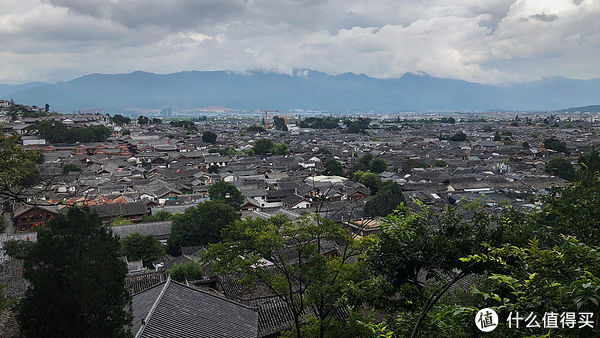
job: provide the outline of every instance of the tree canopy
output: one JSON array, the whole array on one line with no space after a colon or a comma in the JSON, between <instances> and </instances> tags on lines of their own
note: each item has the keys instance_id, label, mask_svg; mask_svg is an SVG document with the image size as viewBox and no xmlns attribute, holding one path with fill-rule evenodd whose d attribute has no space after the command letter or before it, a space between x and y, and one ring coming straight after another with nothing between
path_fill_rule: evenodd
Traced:
<instances>
[{"instance_id":1,"label":"tree canopy","mask_svg":"<svg viewBox=\"0 0 600 338\"><path fill-rule=\"evenodd\" d=\"M34 150L25 150L18 143L18 135L14 134L8 137L0 137L0 195L9 198L17 200L21 200L25 197L27 189L38 183L41 179L41 174L37 164L42 154Z\"/></svg>"},{"instance_id":2,"label":"tree canopy","mask_svg":"<svg viewBox=\"0 0 600 338\"><path fill-rule=\"evenodd\" d=\"M390 214L405 202L401 187L396 183L392 181L388 181L381 184L376 195L370 198L366 203L364 207L364 212L367 217L385 216Z\"/></svg>"},{"instance_id":3,"label":"tree canopy","mask_svg":"<svg viewBox=\"0 0 600 338\"><path fill-rule=\"evenodd\" d=\"M111 134L111 130L102 125L96 125L84 127L69 127L60 121L52 120L37 121L33 128L38 129L39 135L50 143L65 143L72 144L78 142L84 143L95 142L104 142Z\"/></svg>"},{"instance_id":4,"label":"tree canopy","mask_svg":"<svg viewBox=\"0 0 600 338\"><path fill-rule=\"evenodd\" d=\"M553 175L564 179L570 181L574 179L575 173L575 168L569 161L562 157L552 158L545 166L545 171Z\"/></svg>"},{"instance_id":5,"label":"tree canopy","mask_svg":"<svg viewBox=\"0 0 600 338\"><path fill-rule=\"evenodd\" d=\"M240 210L241 206L244 202L244 197L234 184L223 181L219 181L210 186L209 195L212 200L220 200L224 202L231 207L236 210Z\"/></svg>"},{"instance_id":6,"label":"tree canopy","mask_svg":"<svg viewBox=\"0 0 600 338\"><path fill-rule=\"evenodd\" d=\"M186 209L184 213L175 215L172 220L172 225L171 234L168 240L168 247L167 251L172 254L179 255L181 246L193 246L202 245L210 243L218 243L221 239L221 230L228 224L240 219L240 214L230 206L221 200L210 200L198 204L197 206Z\"/></svg>"},{"instance_id":7,"label":"tree canopy","mask_svg":"<svg viewBox=\"0 0 600 338\"><path fill-rule=\"evenodd\" d=\"M214 144L216 143L217 139L217 134L211 131L204 131L202 135L202 138L203 142Z\"/></svg>"},{"instance_id":8,"label":"tree canopy","mask_svg":"<svg viewBox=\"0 0 600 338\"><path fill-rule=\"evenodd\" d=\"M338 161L333 159L330 159L324 162L324 168L323 173L324 175L341 176L343 175L343 166Z\"/></svg>"},{"instance_id":9,"label":"tree canopy","mask_svg":"<svg viewBox=\"0 0 600 338\"><path fill-rule=\"evenodd\" d=\"M129 235L122 240L121 243L124 253L130 261L142 260L145 266L152 269L152 262L165 255L165 249L163 245L151 235L144 236L137 232Z\"/></svg>"},{"instance_id":10,"label":"tree canopy","mask_svg":"<svg viewBox=\"0 0 600 338\"><path fill-rule=\"evenodd\" d=\"M126 337L130 335L129 329L132 317L128 309L130 297L124 287L124 282L127 271L126 265L118 256L120 246L119 241L97 216L86 208L72 208L65 214L58 214L38 232L37 241L27 252L24 262L24 277L31 284L19 304L18 319L22 335L26 337L83 337L87 336Z\"/></svg>"}]
</instances>

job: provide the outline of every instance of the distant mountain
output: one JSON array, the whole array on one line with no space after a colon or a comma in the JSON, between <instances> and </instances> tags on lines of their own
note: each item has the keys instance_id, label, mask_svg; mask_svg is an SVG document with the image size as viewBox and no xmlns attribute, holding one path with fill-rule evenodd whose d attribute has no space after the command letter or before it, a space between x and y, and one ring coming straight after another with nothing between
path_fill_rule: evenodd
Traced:
<instances>
[{"instance_id":1,"label":"distant mountain","mask_svg":"<svg viewBox=\"0 0 600 338\"><path fill-rule=\"evenodd\" d=\"M31 82L23 84L15 85L4 84L0 84L0 99L9 99L11 98L11 94L16 92L33 88L41 86L46 85L46 83L40 82Z\"/></svg>"},{"instance_id":2,"label":"distant mountain","mask_svg":"<svg viewBox=\"0 0 600 338\"><path fill-rule=\"evenodd\" d=\"M600 105L588 105L590 106L575 107L564 109L558 110L561 112L585 112L596 113L600 113Z\"/></svg>"},{"instance_id":3,"label":"distant mountain","mask_svg":"<svg viewBox=\"0 0 600 338\"><path fill-rule=\"evenodd\" d=\"M257 71L242 73L226 71L194 71L160 75L139 71L127 74L91 74L70 81L43 85L14 92L10 94L18 102L40 105L49 103L54 110L69 112L87 108L101 108L111 112L135 111L170 107L174 110L195 109L202 107L217 106L235 109L275 109L286 110L298 108L303 109L344 112L351 111L454 111L477 110L552 110L564 107L594 104L598 102L600 90L600 79L586 80L577 80L562 78L551 78L533 82L498 86L478 84L460 80L436 78L423 74L408 73L397 79L375 79L362 74L345 73L336 76L309 70L303 70L294 75Z\"/></svg>"}]
</instances>

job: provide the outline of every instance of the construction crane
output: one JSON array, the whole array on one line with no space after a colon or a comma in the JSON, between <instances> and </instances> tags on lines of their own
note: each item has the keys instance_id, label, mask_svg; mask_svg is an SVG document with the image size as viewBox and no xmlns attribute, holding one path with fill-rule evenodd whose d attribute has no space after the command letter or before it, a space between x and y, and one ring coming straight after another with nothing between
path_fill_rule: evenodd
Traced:
<instances>
[{"instance_id":1,"label":"construction crane","mask_svg":"<svg viewBox=\"0 0 600 338\"><path fill-rule=\"evenodd\" d=\"M265 130L268 131L268 112L277 112L278 114L279 110L266 110L264 111L265 115Z\"/></svg>"}]
</instances>

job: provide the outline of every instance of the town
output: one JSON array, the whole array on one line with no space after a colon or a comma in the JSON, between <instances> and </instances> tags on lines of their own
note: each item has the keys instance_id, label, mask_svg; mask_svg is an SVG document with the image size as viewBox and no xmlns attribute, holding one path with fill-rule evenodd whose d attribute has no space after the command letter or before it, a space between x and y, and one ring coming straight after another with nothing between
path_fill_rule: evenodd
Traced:
<instances>
[{"instance_id":1,"label":"town","mask_svg":"<svg viewBox=\"0 0 600 338\"><path fill-rule=\"evenodd\" d=\"M266 287L252 288L201 259L212 252L207 245L220 241L219 229L236 219L299 222L321 217L356 240L380 233L388 215L400 206L414 213L424 208L441 213L449 206L460 207L466 215L471 204L493 212L509 206L525 214L540 210L540 197L574 180L578 159L600 147L600 113L583 111L527 112L472 112L345 114L318 112L307 113L275 111L233 112L206 112L201 115L182 117L165 114L109 115L97 109L73 114L53 113L49 106L32 107L1 100L0 123L5 140L12 140L21 150L35 155L35 168L20 181L29 181L17 192L4 185L0 202L3 223L0 238L0 282L8 299L23 298L29 283L23 276L23 258L14 247L23 242L36 242L38 229L74 206L87 207L124 242L145 237L161 244L151 255L122 255L128 270L124 285L132 297L133 315L131 331L132 336L152 336L153 329L180 336L197 336L197 326L213 325L217 336L273 337L294 328L298 321L297 313L322 316L318 310L297 310L276 291ZM343 245L339 240L324 241L324 254L345 257ZM227 326L198 321L200 308L210 308L216 322L227 321ZM201 236L181 228L187 215L207 232ZM336 306L330 315L344 323L350 314L348 307ZM198 263L203 273L176 278L176 271L189 271ZM228 222L227 210L210 202L221 200L236 213ZM17 331L13 312L1 320ZM178 309L168 310L171 302L177 302Z\"/></svg>"}]
</instances>

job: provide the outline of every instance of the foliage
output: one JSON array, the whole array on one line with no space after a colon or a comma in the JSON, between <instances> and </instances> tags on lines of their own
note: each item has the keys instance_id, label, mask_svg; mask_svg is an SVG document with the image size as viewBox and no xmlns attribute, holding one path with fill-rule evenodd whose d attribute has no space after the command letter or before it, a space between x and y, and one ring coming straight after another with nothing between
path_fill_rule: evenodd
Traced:
<instances>
[{"instance_id":1,"label":"foliage","mask_svg":"<svg viewBox=\"0 0 600 338\"><path fill-rule=\"evenodd\" d=\"M146 215L142 216L142 221L143 223L152 222L159 222L171 220L173 216L170 212L163 210L161 210L151 215Z\"/></svg>"},{"instance_id":2,"label":"foliage","mask_svg":"<svg viewBox=\"0 0 600 338\"><path fill-rule=\"evenodd\" d=\"M375 158L370 164L370 170L375 173L380 173L386 171L387 167L387 163L384 159L380 158Z\"/></svg>"},{"instance_id":3,"label":"foliage","mask_svg":"<svg viewBox=\"0 0 600 338\"><path fill-rule=\"evenodd\" d=\"M0 195L6 197L21 200L26 189L38 183L41 179L41 174L39 169L36 164L39 160L41 152L23 149L18 143L18 135L14 134L8 137L0 137Z\"/></svg>"},{"instance_id":4,"label":"foliage","mask_svg":"<svg viewBox=\"0 0 600 338\"><path fill-rule=\"evenodd\" d=\"M10 240L3 243L3 248L6 252L6 254L16 259L24 259L26 256L29 250L33 245L34 243L30 241L22 240Z\"/></svg>"},{"instance_id":5,"label":"foliage","mask_svg":"<svg viewBox=\"0 0 600 338\"><path fill-rule=\"evenodd\" d=\"M483 131L485 132L489 132L493 131L493 130L492 126L488 125L486 125L483 127Z\"/></svg>"},{"instance_id":6,"label":"foliage","mask_svg":"<svg viewBox=\"0 0 600 338\"><path fill-rule=\"evenodd\" d=\"M110 225L113 226L120 226L129 224L133 223L131 221L127 219L120 215L120 216L115 217L110 220Z\"/></svg>"},{"instance_id":7,"label":"foliage","mask_svg":"<svg viewBox=\"0 0 600 338\"><path fill-rule=\"evenodd\" d=\"M65 215L60 214L54 217L46 226L38 232L37 242L28 252L24 262L24 278L31 284L19 304L18 320L22 335L26 337L56 337L63 336L82 337L86 336L125 337L130 336L129 328L132 318L130 311L130 297L124 286L127 269L118 254L120 246L118 238L113 235L110 229L103 225L98 216L86 208L71 208Z\"/></svg>"},{"instance_id":8,"label":"foliage","mask_svg":"<svg viewBox=\"0 0 600 338\"><path fill-rule=\"evenodd\" d=\"M133 261L142 260L145 267L151 268L153 261L165 255L165 249L163 245L151 235L144 236L137 232L129 235L122 240L121 243L123 250L129 261Z\"/></svg>"},{"instance_id":9,"label":"foliage","mask_svg":"<svg viewBox=\"0 0 600 338\"><path fill-rule=\"evenodd\" d=\"M324 162L324 168L323 173L324 175L337 176L342 176L343 174L343 166L338 161L333 159L330 159Z\"/></svg>"},{"instance_id":10,"label":"foliage","mask_svg":"<svg viewBox=\"0 0 600 338\"><path fill-rule=\"evenodd\" d=\"M73 163L67 163L69 164L65 164L62 169L64 175L66 175L70 172L80 172L81 170L81 168L75 164Z\"/></svg>"},{"instance_id":11,"label":"foliage","mask_svg":"<svg viewBox=\"0 0 600 338\"><path fill-rule=\"evenodd\" d=\"M219 181L210 186L209 195L212 200L220 200L224 202L236 210L240 210L241 206L244 202L244 197L234 184L223 181Z\"/></svg>"},{"instance_id":12,"label":"foliage","mask_svg":"<svg viewBox=\"0 0 600 338\"><path fill-rule=\"evenodd\" d=\"M543 145L545 148L553 150L559 152L567 152L567 148L566 143L555 138L547 138L543 140Z\"/></svg>"},{"instance_id":13,"label":"foliage","mask_svg":"<svg viewBox=\"0 0 600 338\"><path fill-rule=\"evenodd\" d=\"M367 217L385 216L393 212L405 202L401 187L396 183L392 181L388 181L381 184L376 195L370 198L366 203L364 207L364 212Z\"/></svg>"},{"instance_id":14,"label":"foliage","mask_svg":"<svg viewBox=\"0 0 600 338\"><path fill-rule=\"evenodd\" d=\"M288 130L284 117L274 116L273 121L274 119L274 126L276 130L285 131L287 131Z\"/></svg>"},{"instance_id":15,"label":"foliage","mask_svg":"<svg viewBox=\"0 0 600 338\"><path fill-rule=\"evenodd\" d=\"M273 148L273 143L271 140L267 139L258 139L260 140L256 140L253 148L255 154L260 155L271 153Z\"/></svg>"},{"instance_id":16,"label":"foliage","mask_svg":"<svg viewBox=\"0 0 600 338\"><path fill-rule=\"evenodd\" d=\"M170 274L171 278L175 280L180 282L200 280L203 278L204 274L203 270L202 265L198 262L192 260L185 263L176 265L170 270Z\"/></svg>"},{"instance_id":17,"label":"foliage","mask_svg":"<svg viewBox=\"0 0 600 338\"><path fill-rule=\"evenodd\" d=\"M317 154L327 155L331 155L331 151L328 148L324 147L319 147L317 151Z\"/></svg>"},{"instance_id":18,"label":"foliage","mask_svg":"<svg viewBox=\"0 0 600 338\"><path fill-rule=\"evenodd\" d=\"M494 135L493 141L497 141L497 142L502 140L502 138L499 132L496 131L496 133Z\"/></svg>"},{"instance_id":19,"label":"foliage","mask_svg":"<svg viewBox=\"0 0 600 338\"><path fill-rule=\"evenodd\" d=\"M167 251L171 254L180 255L180 247L185 246L193 246L219 242L221 239L221 230L227 225L239 220L240 216L231 206L220 200L210 200L199 204L195 207L187 208L184 213L175 215L172 220L172 228L170 237L168 239L168 247Z\"/></svg>"},{"instance_id":20,"label":"foliage","mask_svg":"<svg viewBox=\"0 0 600 338\"><path fill-rule=\"evenodd\" d=\"M211 165L207 170L207 171L209 174L213 174L218 173L220 168L219 167L218 165Z\"/></svg>"},{"instance_id":21,"label":"foliage","mask_svg":"<svg viewBox=\"0 0 600 338\"><path fill-rule=\"evenodd\" d=\"M530 146L529 142L525 141L523 141L522 144L522 148L525 149L529 149L530 147Z\"/></svg>"},{"instance_id":22,"label":"foliage","mask_svg":"<svg viewBox=\"0 0 600 338\"><path fill-rule=\"evenodd\" d=\"M413 334L417 332L428 314L447 290L462 279L482 268L482 264L461 261L460 258L480 252L481 248L480 243L491 240L494 236L494 231L490 227L492 217L481 210L477 210L471 219L464 219L456 208L448 207L441 212L433 212L423 205L421 213L414 213L405 208L401 208L402 213L395 213L386 217L383 232L367 253L368 263L375 275L391 285L393 291L385 304L390 307L403 308L412 312L419 311L420 315L414 317ZM425 277L421 276L421 272L426 272Z\"/></svg>"},{"instance_id":23,"label":"foliage","mask_svg":"<svg viewBox=\"0 0 600 338\"><path fill-rule=\"evenodd\" d=\"M450 141L465 141L467 140L467 136L464 132L460 131L456 133L449 138Z\"/></svg>"},{"instance_id":24,"label":"foliage","mask_svg":"<svg viewBox=\"0 0 600 338\"><path fill-rule=\"evenodd\" d=\"M170 124L171 125L175 127L180 127L185 129L188 131L197 131L197 129L195 123L191 121L185 120L179 120L177 121L171 121Z\"/></svg>"},{"instance_id":25,"label":"foliage","mask_svg":"<svg viewBox=\"0 0 600 338\"><path fill-rule=\"evenodd\" d=\"M352 174L351 180L363 184L370 189L372 195L376 194L381 184L381 179L377 174L368 172L364 172L359 170Z\"/></svg>"},{"instance_id":26,"label":"foliage","mask_svg":"<svg viewBox=\"0 0 600 338\"><path fill-rule=\"evenodd\" d=\"M2 216L0 216L0 234L4 232L8 226L6 221L4 220L6 219Z\"/></svg>"},{"instance_id":27,"label":"foliage","mask_svg":"<svg viewBox=\"0 0 600 338\"><path fill-rule=\"evenodd\" d=\"M319 117L309 117L299 122L299 128L324 129L338 129L339 119L329 116L321 118Z\"/></svg>"},{"instance_id":28,"label":"foliage","mask_svg":"<svg viewBox=\"0 0 600 338\"><path fill-rule=\"evenodd\" d=\"M295 327L291 334L300 337L303 332L312 336L316 330L316 335L339 332L339 328L332 324L333 311L344 302L349 280L366 270L348 260L363 251L362 242L353 240L346 231L331 221L315 215L307 215L293 222L282 216L275 216L268 219L255 219L251 218L228 225L224 231L224 241L211 246L204 259L213 263L212 267L217 273L238 276L240 282L246 285L264 285L288 306L294 317ZM306 313L309 307L315 315L308 318L310 325L300 328L300 316ZM331 248L325 249L325 243L335 243L338 248L337 254L330 252Z\"/></svg>"},{"instance_id":29,"label":"foliage","mask_svg":"<svg viewBox=\"0 0 600 338\"><path fill-rule=\"evenodd\" d=\"M125 130L122 131L122 136L126 136L131 134L130 130L125 129Z\"/></svg>"},{"instance_id":30,"label":"foliage","mask_svg":"<svg viewBox=\"0 0 600 338\"><path fill-rule=\"evenodd\" d=\"M215 144L217 140L217 134L211 131L204 131L202 135L202 141L208 143Z\"/></svg>"},{"instance_id":31,"label":"foliage","mask_svg":"<svg viewBox=\"0 0 600 338\"><path fill-rule=\"evenodd\" d=\"M569 181L573 180L575 173L575 169L573 165L569 161L562 157L552 158L545 166L545 171L553 175Z\"/></svg>"},{"instance_id":32,"label":"foliage","mask_svg":"<svg viewBox=\"0 0 600 338\"><path fill-rule=\"evenodd\" d=\"M439 119L440 123L455 124L456 121L455 118L451 117L448 118L444 117Z\"/></svg>"},{"instance_id":33,"label":"foliage","mask_svg":"<svg viewBox=\"0 0 600 338\"><path fill-rule=\"evenodd\" d=\"M131 121L131 119L120 114L115 114L117 115L112 116L111 121L112 119L112 122L119 126L123 126L125 124L129 124Z\"/></svg>"},{"instance_id":34,"label":"foliage","mask_svg":"<svg viewBox=\"0 0 600 338\"><path fill-rule=\"evenodd\" d=\"M265 132L265 128L264 127L260 125L255 124L247 128L247 131L252 132Z\"/></svg>"},{"instance_id":35,"label":"foliage","mask_svg":"<svg viewBox=\"0 0 600 338\"><path fill-rule=\"evenodd\" d=\"M140 115L137 120L139 125L144 125L149 124L149 120L148 117L146 117L142 115Z\"/></svg>"},{"instance_id":36,"label":"foliage","mask_svg":"<svg viewBox=\"0 0 600 338\"><path fill-rule=\"evenodd\" d=\"M433 165L436 167L447 167L448 165L448 163L443 160L436 160Z\"/></svg>"},{"instance_id":37,"label":"foliage","mask_svg":"<svg viewBox=\"0 0 600 338\"><path fill-rule=\"evenodd\" d=\"M102 125L96 125L84 127L69 127L61 122L54 120L43 120L37 122L33 127L38 130L40 136L50 143L64 143L73 144L79 142L83 143L96 142L104 142L111 134L111 130Z\"/></svg>"},{"instance_id":38,"label":"foliage","mask_svg":"<svg viewBox=\"0 0 600 338\"><path fill-rule=\"evenodd\" d=\"M286 143L280 142L282 143L274 143L271 152L275 155L285 155L289 153L289 151L288 147Z\"/></svg>"}]
</instances>

